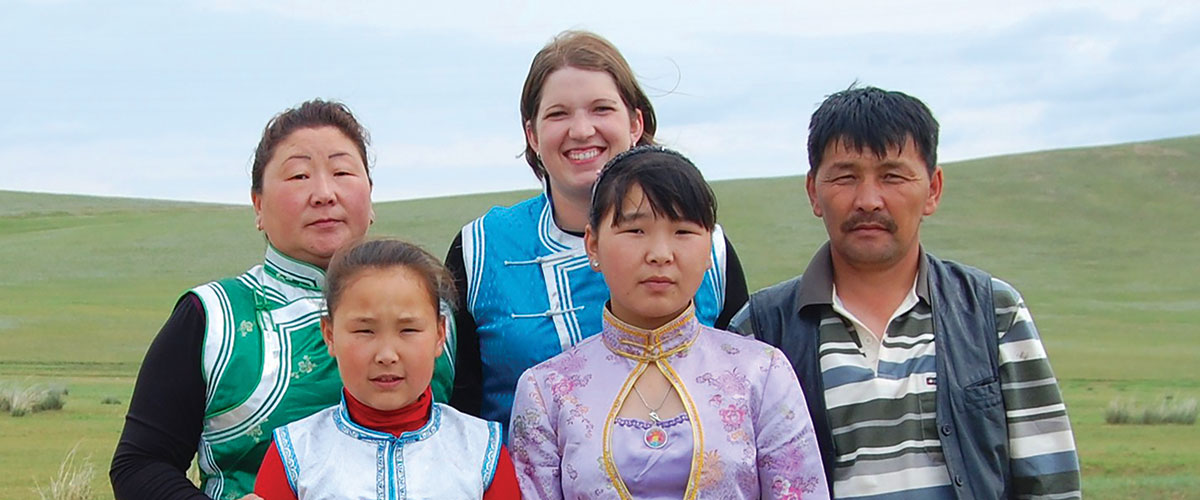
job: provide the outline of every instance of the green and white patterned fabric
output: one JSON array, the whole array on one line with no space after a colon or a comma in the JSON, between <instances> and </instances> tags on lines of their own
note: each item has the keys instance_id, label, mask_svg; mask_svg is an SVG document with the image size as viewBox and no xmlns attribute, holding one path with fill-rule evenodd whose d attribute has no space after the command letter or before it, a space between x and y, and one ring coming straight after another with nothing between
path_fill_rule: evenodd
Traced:
<instances>
[{"instance_id":1,"label":"green and white patterned fabric","mask_svg":"<svg viewBox=\"0 0 1200 500\"><path fill-rule=\"evenodd\" d=\"M203 429L198 451L203 493L215 499L236 499L252 491L256 473L276 428L305 417L340 402L342 386L335 362L329 355L320 331L320 319L326 310L323 296L324 270L289 257L268 245L265 262L236 277L208 283L190 290L203 302L207 321L200 367L206 384L206 402ZM453 352L453 324L450 318L446 351L437 361L433 386L436 401L447 401L454 374L448 354Z\"/></svg>"}]
</instances>

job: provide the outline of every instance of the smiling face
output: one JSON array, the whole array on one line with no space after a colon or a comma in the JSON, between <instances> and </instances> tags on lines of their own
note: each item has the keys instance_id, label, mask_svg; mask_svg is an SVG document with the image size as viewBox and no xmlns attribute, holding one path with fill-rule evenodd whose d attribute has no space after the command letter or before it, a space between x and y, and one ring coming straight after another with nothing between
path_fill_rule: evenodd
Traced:
<instances>
[{"instance_id":1,"label":"smiling face","mask_svg":"<svg viewBox=\"0 0 1200 500\"><path fill-rule=\"evenodd\" d=\"M273 246L286 255L322 268L326 267L334 252L349 242L364 237L373 216L370 197L371 187L364 160L354 142L335 127L299 128L280 141L263 172L261 193L252 191L251 196L258 223Z\"/></svg>"},{"instance_id":2,"label":"smiling face","mask_svg":"<svg viewBox=\"0 0 1200 500\"><path fill-rule=\"evenodd\" d=\"M445 329L433 297L421 275L404 266L394 266L383 269L367 268L349 277L333 311L321 321L322 333L331 356L336 358L343 385L359 401L373 408L386 411L399 409L415 401L430 384L436 359L442 351L445 340Z\"/></svg>"},{"instance_id":3,"label":"smiling face","mask_svg":"<svg viewBox=\"0 0 1200 500\"><path fill-rule=\"evenodd\" d=\"M920 152L909 137L902 147L890 146L882 159L869 150L859 151L839 140L834 140L826 147L823 159L816 172L808 176L806 186L814 215L822 218L830 238L832 257L836 264L846 264L862 270L877 270L888 269L907 259L914 259L919 249L919 228L923 217L934 214L939 203L942 185L942 171L937 167L931 176Z\"/></svg>"},{"instance_id":4,"label":"smiling face","mask_svg":"<svg viewBox=\"0 0 1200 500\"><path fill-rule=\"evenodd\" d=\"M615 155L631 148L641 138L643 122L640 110L632 113L622 99L612 76L606 72L586 70L568 66L552 72L545 80L536 114L526 125L526 138L531 148L539 154L555 194L586 200L601 168Z\"/></svg>"},{"instance_id":5,"label":"smiling face","mask_svg":"<svg viewBox=\"0 0 1200 500\"><path fill-rule=\"evenodd\" d=\"M647 329L654 329L677 317L690 304L712 263L711 256L712 233L701 224L685 220L675 220L655 214L640 187L635 185L631 187L622 203L622 217L612 222L612 211L604 215L599 228L588 226L585 232L585 242L590 260L597 262L610 291L611 310L618 318L632 325Z\"/></svg>"}]
</instances>

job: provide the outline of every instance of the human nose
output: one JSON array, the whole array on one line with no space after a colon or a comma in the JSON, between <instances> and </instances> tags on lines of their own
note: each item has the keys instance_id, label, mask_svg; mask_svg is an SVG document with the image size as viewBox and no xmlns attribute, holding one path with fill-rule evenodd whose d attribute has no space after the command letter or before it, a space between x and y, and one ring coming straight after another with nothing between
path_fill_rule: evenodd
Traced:
<instances>
[{"instance_id":1,"label":"human nose","mask_svg":"<svg viewBox=\"0 0 1200 500\"><path fill-rule=\"evenodd\" d=\"M883 209L883 193L882 188L875 180L868 179L863 182L858 183L855 189L855 196L854 201L856 210L867 211L877 211Z\"/></svg>"},{"instance_id":2,"label":"human nose","mask_svg":"<svg viewBox=\"0 0 1200 500\"><path fill-rule=\"evenodd\" d=\"M313 176L312 181L312 190L310 200L313 205L326 205L334 203L336 199L336 190L333 180L329 174L321 173Z\"/></svg>"},{"instance_id":3,"label":"human nose","mask_svg":"<svg viewBox=\"0 0 1200 500\"><path fill-rule=\"evenodd\" d=\"M595 127L590 118L585 113L577 113L572 119L569 130L569 134L572 139L581 140L591 137L595 132Z\"/></svg>"},{"instance_id":4,"label":"human nose","mask_svg":"<svg viewBox=\"0 0 1200 500\"><path fill-rule=\"evenodd\" d=\"M670 243L666 237L659 236L649 238L647 242L646 257L647 262L658 265L666 264L673 260L673 253Z\"/></svg>"},{"instance_id":5,"label":"human nose","mask_svg":"<svg viewBox=\"0 0 1200 500\"><path fill-rule=\"evenodd\" d=\"M400 361L399 348L395 342L389 342L385 341L378 344L375 354L375 363L383 365L394 365Z\"/></svg>"}]
</instances>

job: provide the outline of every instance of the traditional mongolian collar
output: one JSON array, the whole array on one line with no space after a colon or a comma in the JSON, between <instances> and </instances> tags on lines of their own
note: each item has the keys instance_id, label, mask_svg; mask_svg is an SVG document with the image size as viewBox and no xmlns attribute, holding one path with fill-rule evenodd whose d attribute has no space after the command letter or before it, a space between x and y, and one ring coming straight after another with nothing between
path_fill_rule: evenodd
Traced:
<instances>
[{"instance_id":1,"label":"traditional mongolian collar","mask_svg":"<svg viewBox=\"0 0 1200 500\"><path fill-rule=\"evenodd\" d=\"M346 400L347 393L343 393L343 397L333 416L333 422L338 430L344 434L353 438L364 441L391 441L401 443L406 443L425 440L437 432L440 427L442 411L438 405L429 405L430 410L427 418L420 427L415 430L403 432L398 436L387 432L367 427L354 420L351 416L351 411Z\"/></svg>"},{"instance_id":2,"label":"traditional mongolian collar","mask_svg":"<svg viewBox=\"0 0 1200 500\"><path fill-rule=\"evenodd\" d=\"M610 350L619 355L639 361L652 362L672 356L689 348L700 332L700 324L696 318L694 304L689 306L679 316L654 330L646 330L628 324L615 317L606 306L603 313L603 329L601 333L603 341Z\"/></svg>"},{"instance_id":3,"label":"traditional mongolian collar","mask_svg":"<svg viewBox=\"0 0 1200 500\"><path fill-rule=\"evenodd\" d=\"M369 429L388 433L397 437L406 432L412 432L420 429L428 422L432 404L432 396L431 389L427 387L417 400L402 408L394 410L380 410L367 405L358 400L348 391L343 388L343 400L351 420L361 426Z\"/></svg>"},{"instance_id":4,"label":"traditional mongolian collar","mask_svg":"<svg viewBox=\"0 0 1200 500\"><path fill-rule=\"evenodd\" d=\"M308 263L300 261L286 255L268 243L264 263L264 270L271 277L297 287L308 290L321 292L325 279L325 270Z\"/></svg>"},{"instance_id":5,"label":"traditional mongolian collar","mask_svg":"<svg viewBox=\"0 0 1200 500\"><path fill-rule=\"evenodd\" d=\"M559 227L554 219L553 212L554 203L547 180L542 196L544 201L542 210L539 215L538 226L539 241L552 252L583 251L583 239L581 235L565 231Z\"/></svg>"}]
</instances>

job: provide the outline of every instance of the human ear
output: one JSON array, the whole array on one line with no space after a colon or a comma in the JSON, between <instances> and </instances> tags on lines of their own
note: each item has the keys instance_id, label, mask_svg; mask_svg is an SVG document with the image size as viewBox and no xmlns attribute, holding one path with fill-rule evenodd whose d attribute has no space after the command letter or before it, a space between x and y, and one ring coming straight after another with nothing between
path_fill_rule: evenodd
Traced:
<instances>
[{"instance_id":1,"label":"human ear","mask_svg":"<svg viewBox=\"0 0 1200 500\"><path fill-rule=\"evenodd\" d=\"M440 355L444 350L448 327L448 319L446 316L439 314L437 329L438 340L435 344L436 348L434 353L435 357Z\"/></svg>"},{"instance_id":2,"label":"human ear","mask_svg":"<svg viewBox=\"0 0 1200 500\"><path fill-rule=\"evenodd\" d=\"M335 345L333 340L332 319L328 314L321 317L320 322L322 337L327 347L328 354L332 357L336 357Z\"/></svg>"},{"instance_id":3,"label":"human ear","mask_svg":"<svg viewBox=\"0 0 1200 500\"><path fill-rule=\"evenodd\" d=\"M806 189L811 208L814 215L819 218L823 218L823 212L818 202L816 192L816 183L815 172L810 171L806 178Z\"/></svg>"},{"instance_id":4,"label":"human ear","mask_svg":"<svg viewBox=\"0 0 1200 500\"><path fill-rule=\"evenodd\" d=\"M937 165L930 180L930 190L923 209L923 215L929 216L934 214L940 202L940 197L942 193L943 183L943 171L941 167Z\"/></svg>"},{"instance_id":5,"label":"human ear","mask_svg":"<svg viewBox=\"0 0 1200 500\"><path fill-rule=\"evenodd\" d=\"M644 132L644 119L641 109L634 109L633 115L631 118L631 147L637 146Z\"/></svg>"},{"instance_id":6,"label":"human ear","mask_svg":"<svg viewBox=\"0 0 1200 500\"><path fill-rule=\"evenodd\" d=\"M259 231L263 231L262 216L262 202L261 195L252 189L251 190L250 194L251 196L252 204L255 214L255 226Z\"/></svg>"},{"instance_id":7,"label":"human ear","mask_svg":"<svg viewBox=\"0 0 1200 500\"><path fill-rule=\"evenodd\" d=\"M537 154L540 160L539 144L537 135L532 120L527 120L524 127L527 143L532 150Z\"/></svg>"},{"instance_id":8,"label":"human ear","mask_svg":"<svg viewBox=\"0 0 1200 500\"><path fill-rule=\"evenodd\" d=\"M589 224L585 226L584 238L585 248L591 266L593 270L599 271L598 246L598 242L597 235L592 226Z\"/></svg>"}]
</instances>

